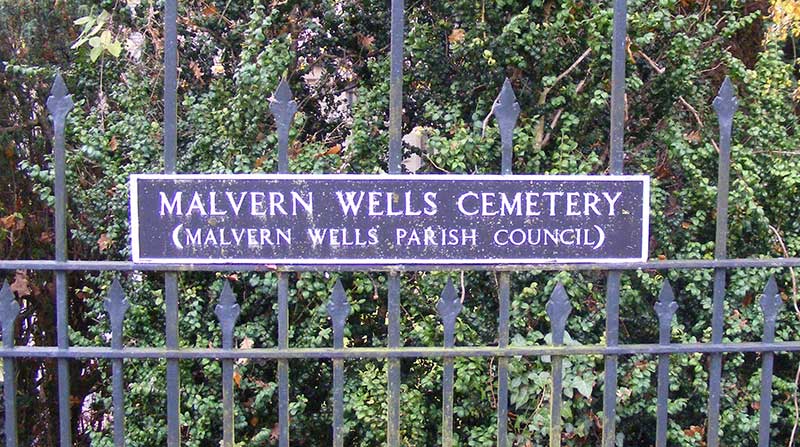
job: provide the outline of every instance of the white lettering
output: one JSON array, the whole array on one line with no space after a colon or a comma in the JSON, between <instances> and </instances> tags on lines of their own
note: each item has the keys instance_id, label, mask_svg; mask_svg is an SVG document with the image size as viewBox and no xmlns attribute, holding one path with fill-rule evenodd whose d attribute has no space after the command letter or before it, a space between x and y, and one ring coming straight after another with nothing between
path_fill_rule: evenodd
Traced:
<instances>
[{"instance_id":1,"label":"white lettering","mask_svg":"<svg viewBox=\"0 0 800 447\"><path fill-rule=\"evenodd\" d=\"M169 215L178 214L178 215L182 214L181 204L182 192L179 191L174 194L171 203L164 192L160 192L161 203L160 214L162 217L166 214L171 214Z\"/></svg>"}]
</instances>

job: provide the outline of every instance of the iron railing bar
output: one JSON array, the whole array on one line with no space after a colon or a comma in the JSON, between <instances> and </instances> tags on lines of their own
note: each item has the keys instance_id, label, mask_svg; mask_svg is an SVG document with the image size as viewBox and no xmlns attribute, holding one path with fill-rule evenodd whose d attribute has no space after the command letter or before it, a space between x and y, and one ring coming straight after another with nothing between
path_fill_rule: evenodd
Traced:
<instances>
[{"instance_id":1,"label":"iron railing bar","mask_svg":"<svg viewBox=\"0 0 800 447\"><path fill-rule=\"evenodd\" d=\"M512 272L537 270L542 271L563 271L652 270L660 271L671 270L723 269L753 268L758 269L800 267L800 258L742 258L721 260L706 259L658 260L594 264L586 263L567 263L563 264L549 263L503 264L408 264L362 265L327 264L315 265L293 264L186 264L156 263L136 263L125 261L92 261L0 260L0 270L57 271L144 271L179 272L201 271L216 272L236 271L241 272L251 271L260 272L276 271L281 272L298 272L326 270L332 272L395 272L418 271L460 271L464 270L479 271Z\"/></svg>"},{"instance_id":2,"label":"iron railing bar","mask_svg":"<svg viewBox=\"0 0 800 447\"><path fill-rule=\"evenodd\" d=\"M626 75L625 70L626 59L625 49L627 34L627 0L615 0L613 17L612 54L612 77L609 170L611 174L618 175L623 173L624 156L625 98ZM602 443L603 447L613 447L616 443L616 420L617 360L616 356L607 356L604 362L603 426ZM606 343L610 346L618 345L620 272L613 270L608 272L606 300Z\"/></svg>"},{"instance_id":3,"label":"iron railing bar","mask_svg":"<svg viewBox=\"0 0 800 447\"><path fill-rule=\"evenodd\" d=\"M222 361L222 389L223 393L222 397L223 413L223 435L221 447L233 447L235 444L234 423L235 419L234 410L234 401L233 397L234 389L234 360L226 359Z\"/></svg>"},{"instance_id":4,"label":"iron railing bar","mask_svg":"<svg viewBox=\"0 0 800 447\"><path fill-rule=\"evenodd\" d=\"M388 384L387 443L389 447L399 447L400 443L399 433L400 429L400 418L401 366L399 358L389 358L387 378ZM397 273L391 272L388 278L388 318L387 351L396 350L401 347L400 334L400 279Z\"/></svg>"},{"instance_id":5,"label":"iron railing bar","mask_svg":"<svg viewBox=\"0 0 800 447\"><path fill-rule=\"evenodd\" d=\"M4 387L3 385L4 401L4 424L6 447L17 447L17 432L16 387L16 378L15 359L6 356L3 361Z\"/></svg>"},{"instance_id":6,"label":"iron railing bar","mask_svg":"<svg viewBox=\"0 0 800 447\"><path fill-rule=\"evenodd\" d=\"M391 0L390 56L390 76L389 141L388 170L390 174L401 174L402 146L403 86L405 0ZM399 359L389 359L388 364L387 379L388 383L387 446L392 447L400 447L400 397L401 367ZM388 280L388 347L393 348L400 346L400 279L398 275L390 272Z\"/></svg>"},{"instance_id":7,"label":"iron railing bar","mask_svg":"<svg viewBox=\"0 0 800 447\"><path fill-rule=\"evenodd\" d=\"M283 79L279 84L271 100L270 108L276 124L279 141L277 146L278 160L277 173L284 174L290 173L288 152L289 138L289 131L297 109L297 104L293 99L292 93L287 81ZM279 438L279 447L288 447L290 434L289 429L289 367L287 359L278 360ZM278 349L288 349L288 328L289 324L288 295L288 273L278 273Z\"/></svg>"},{"instance_id":8,"label":"iron railing bar","mask_svg":"<svg viewBox=\"0 0 800 447\"><path fill-rule=\"evenodd\" d=\"M164 170L168 175L176 172L177 146L177 65L178 50L177 45L177 0L166 0L164 8L165 47L164 54Z\"/></svg>"},{"instance_id":9,"label":"iron railing bar","mask_svg":"<svg viewBox=\"0 0 800 447\"><path fill-rule=\"evenodd\" d=\"M709 374L708 423L707 445L710 447L719 447L719 424L721 389L722 359L722 353L713 353L710 358ZM712 343L721 343L723 335L723 317L726 273L726 269L714 269L712 308Z\"/></svg>"},{"instance_id":10,"label":"iron railing bar","mask_svg":"<svg viewBox=\"0 0 800 447\"><path fill-rule=\"evenodd\" d=\"M513 134L520 112L520 106L517 100L510 80L506 78L500 93L493 106L493 110L500 129L501 141L501 175L509 175L513 174ZM508 385L509 375L507 358L499 358L497 370L498 378L497 413L497 447L508 447ZM510 272L500 272L498 296L499 301L498 318L498 346L504 348L508 346L509 341L510 311Z\"/></svg>"},{"instance_id":11,"label":"iron railing bar","mask_svg":"<svg viewBox=\"0 0 800 447\"><path fill-rule=\"evenodd\" d=\"M561 447L562 429L562 418L561 413L562 409L563 389L563 356L551 356L551 390L550 413L550 422L549 447Z\"/></svg>"},{"instance_id":12,"label":"iron railing bar","mask_svg":"<svg viewBox=\"0 0 800 447\"><path fill-rule=\"evenodd\" d=\"M770 447L770 429L772 394L773 370L775 354L771 352L765 352L762 357L762 362L759 419L759 447ZM760 304L764 319L762 342L769 343L774 342L775 336L776 318L783 304L773 275L771 276L763 293Z\"/></svg>"},{"instance_id":13,"label":"iron railing bar","mask_svg":"<svg viewBox=\"0 0 800 447\"><path fill-rule=\"evenodd\" d=\"M453 394L454 380L454 358L447 357L443 359L443 369L442 396L443 400L442 407L442 447L452 447L454 444L453 432L454 410L454 398ZM453 343L449 343L453 337L453 333L445 327L445 348L451 348Z\"/></svg>"},{"instance_id":14,"label":"iron railing bar","mask_svg":"<svg viewBox=\"0 0 800 447\"><path fill-rule=\"evenodd\" d=\"M66 182L65 120L73 104L70 97L67 93L63 80L59 74L55 81L52 94L48 99L48 108L53 119L54 131L54 148L55 170L54 190L55 208L55 262L65 262L67 258L67 238L66 205L67 201ZM71 446L71 416L69 370L69 365L66 359L59 359L57 363L57 370L60 446L65 447ZM57 271L55 275L56 290L57 342L59 348L66 350L69 346L69 318L67 282L66 271Z\"/></svg>"},{"instance_id":15,"label":"iron railing bar","mask_svg":"<svg viewBox=\"0 0 800 447\"><path fill-rule=\"evenodd\" d=\"M120 350L124 349L123 338L123 327L124 317L129 307L129 303L125 297L123 289L118 279L114 279L107 298L104 300L105 308L109 316L112 335L111 346L112 350ZM112 384L113 430L114 446L119 447L125 447L125 421L124 398L123 358L116 358L112 361Z\"/></svg>"},{"instance_id":16,"label":"iron railing bar","mask_svg":"<svg viewBox=\"0 0 800 447\"><path fill-rule=\"evenodd\" d=\"M117 358L130 359L178 359L182 360L201 359L264 359L268 360L289 359L380 359L466 357L533 357L549 355L575 356L596 355L637 355L731 353L800 352L800 341L767 343L751 342L714 344L710 343L689 343L664 345L654 344L623 344L615 346L597 345L566 345L558 347L544 345L534 346L512 346L505 348L490 346L469 346L446 349L441 347L353 348L338 350L331 348L294 348L283 350L272 348L261 348L228 350L217 348L188 348L180 349L150 348L126 348L118 351L105 347L74 347L64 350L54 347L40 347L16 346L12 349L0 349L0 357L18 358L111 359Z\"/></svg>"},{"instance_id":17,"label":"iron railing bar","mask_svg":"<svg viewBox=\"0 0 800 447\"><path fill-rule=\"evenodd\" d=\"M175 173L177 169L177 59L178 55L177 40L177 0L166 0L164 8L164 27L165 31L164 54L164 170L167 174ZM179 363L177 359L168 359L166 367L167 397L167 446L172 447L178 447L181 441L180 436L180 376ZM178 282L177 273L168 271L165 275L165 297L166 305L165 326L166 346L171 349L177 349L179 344L178 325Z\"/></svg>"},{"instance_id":18,"label":"iron railing bar","mask_svg":"<svg viewBox=\"0 0 800 447\"><path fill-rule=\"evenodd\" d=\"M112 390L113 420L114 444L117 447L125 447L125 419L124 398L123 359L112 359Z\"/></svg>"},{"instance_id":19,"label":"iron railing bar","mask_svg":"<svg viewBox=\"0 0 800 447\"><path fill-rule=\"evenodd\" d=\"M3 357L3 373L4 381L3 385L4 401L4 427L6 447L17 447L17 412L16 397L17 393L15 359L8 357ZM13 349L15 343L16 327L16 321L19 314L20 308L8 283L4 279L0 294L0 327L2 331L2 346L7 349Z\"/></svg>"},{"instance_id":20,"label":"iron railing bar","mask_svg":"<svg viewBox=\"0 0 800 447\"><path fill-rule=\"evenodd\" d=\"M718 116L720 137L718 171L715 240L715 259L721 260L727 258L728 222L728 214L731 150L731 136L733 119L738 103L735 97L730 79L726 77L713 104ZM707 441L708 447L719 447L719 423L722 373L722 353L712 354L710 361L709 382L708 426ZM726 290L726 279L727 273L725 269L717 268L714 272L712 311L712 343L720 343L723 337L724 323L724 305Z\"/></svg>"},{"instance_id":21,"label":"iron railing bar","mask_svg":"<svg viewBox=\"0 0 800 447\"><path fill-rule=\"evenodd\" d=\"M509 374L508 365L509 361L507 357L500 357L498 360L498 384L497 413L498 447L508 447L507 433L508 429L508 390ZM504 349L509 346L510 334L510 273L501 271L499 281L499 314L498 347Z\"/></svg>"},{"instance_id":22,"label":"iron railing bar","mask_svg":"<svg viewBox=\"0 0 800 447\"><path fill-rule=\"evenodd\" d=\"M288 360L284 358L278 360L279 402L279 447L289 447L289 397ZM278 351L284 351L288 349L288 327L289 323L288 308L288 275L285 273L278 273Z\"/></svg>"},{"instance_id":23,"label":"iron railing bar","mask_svg":"<svg viewBox=\"0 0 800 447\"><path fill-rule=\"evenodd\" d=\"M551 357L551 386L549 447L560 447L562 439L562 418L563 380L563 356L555 355ZM550 320L551 329L552 345L555 348L563 346L564 342L566 323L572 308L565 289L561 282L558 282L551 295L546 306L546 311Z\"/></svg>"},{"instance_id":24,"label":"iron railing bar","mask_svg":"<svg viewBox=\"0 0 800 447\"><path fill-rule=\"evenodd\" d=\"M616 401L618 360L616 356L610 355L604 358L604 383L603 406L603 435L602 442L604 447L614 447L616 443ZM621 275L619 271L608 271L606 299L606 344L610 347L618 346L619 332L619 304Z\"/></svg>"},{"instance_id":25,"label":"iron railing bar","mask_svg":"<svg viewBox=\"0 0 800 447\"><path fill-rule=\"evenodd\" d=\"M333 447L344 447L344 407L343 403L344 391L344 359L333 359L333 391L332 395L333 401Z\"/></svg>"},{"instance_id":26,"label":"iron railing bar","mask_svg":"<svg viewBox=\"0 0 800 447\"><path fill-rule=\"evenodd\" d=\"M448 279L436 307L443 326L443 345L446 350L455 347L455 326L456 320L463 307L460 294L455 289L452 279ZM442 447L452 447L454 443L453 429L454 411L454 357L444 357L443 362L442 401Z\"/></svg>"},{"instance_id":27,"label":"iron railing bar","mask_svg":"<svg viewBox=\"0 0 800 447\"><path fill-rule=\"evenodd\" d=\"M229 282L225 280L219 301L215 308L215 313L220 324L222 336L222 349L235 350L234 335L235 325L240 313L240 309ZM222 447L234 447L235 443L234 423L235 419L234 406L234 364L232 359L222 359L222 379L223 429Z\"/></svg>"},{"instance_id":28,"label":"iron railing bar","mask_svg":"<svg viewBox=\"0 0 800 447\"><path fill-rule=\"evenodd\" d=\"M667 443L668 410L669 396L669 372L670 358L669 354L658 354L657 387L657 415L656 438L656 447L666 447ZM659 345L668 346L671 340L671 323L677 307L672 289L669 281L665 280L659 295L659 299L654 307L659 321Z\"/></svg>"},{"instance_id":29,"label":"iron railing bar","mask_svg":"<svg viewBox=\"0 0 800 447\"><path fill-rule=\"evenodd\" d=\"M180 445L180 375L178 359L167 359L166 369L167 401L167 443L169 447L176 447ZM167 349L175 350L179 348L178 307L178 288L177 273L169 272L165 274L165 299L166 303L165 320L165 333Z\"/></svg>"},{"instance_id":30,"label":"iron railing bar","mask_svg":"<svg viewBox=\"0 0 800 447\"><path fill-rule=\"evenodd\" d=\"M390 73L389 146L388 163L388 170L390 174L401 174L402 144L403 87L404 41L404 11L405 7L404 0L391 0L390 56L391 60Z\"/></svg>"},{"instance_id":31,"label":"iron railing bar","mask_svg":"<svg viewBox=\"0 0 800 447\"><path fill-rule=\"evenodd\" d=\"M327 305L328 313L331 319L333 330L333 348L337 350L344 350L344 328L351 309L343 287L341 281L337 280L335 284L329 301ZM344 359L333 359L333 390L332 394L333 404L333 419L332 423L333 435L333 447L344 447L344 406L343 402L344 392Z\"/></svg>"},{"instance_id":32,"label":"iron railing bar","mask_svg":"<svg viewBox=\"0 0 800 447\"><path fill-rule=\"evenodd\" d=\"M657 377L657 414L656 437L656 447L667 447L668 412L669 396L669 376L670 354L658 354Z\"/></svg>"}]
</instances>

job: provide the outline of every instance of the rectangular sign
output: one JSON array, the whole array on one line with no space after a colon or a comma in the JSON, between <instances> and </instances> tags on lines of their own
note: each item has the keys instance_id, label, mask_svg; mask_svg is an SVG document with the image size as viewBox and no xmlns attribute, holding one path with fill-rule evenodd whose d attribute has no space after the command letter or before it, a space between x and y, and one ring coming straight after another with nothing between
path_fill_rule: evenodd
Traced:
<instances>
[{"instance_id":1,"label":"rectangular sign","mask_svg":"<svg viewBox=\"0 0 800 447\"><path fill-rule=\"evenodd\" d=\"M142 175L131 175L130 188L133 261L138 262L183 263L314 264L436 264L610 262L646 260L648 254L649 176L413 175Z\"/></svg>"}]
</instances>

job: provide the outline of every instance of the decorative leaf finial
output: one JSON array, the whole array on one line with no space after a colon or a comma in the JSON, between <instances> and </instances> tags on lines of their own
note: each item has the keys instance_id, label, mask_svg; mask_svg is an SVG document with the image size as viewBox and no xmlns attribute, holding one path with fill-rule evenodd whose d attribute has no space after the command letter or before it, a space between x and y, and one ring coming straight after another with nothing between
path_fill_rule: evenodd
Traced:
<instances>
[{"instance_id":1,"label":"decorative leaf finial","mask_svg":"<svg viewBox=\"0 0 800 447\"><path fill-rule=\"evenodd\" d=\"M332 322L334 333L334 348L343 348L343 332L346 321L351 311L351 307L347 299L344 289L340 280L337 280L335 284L327 306L327 310Z\"/></svg>"},{"instance_id":2,"label":"decorative leaf finial","mask_svg":"<svg viewBox=\"0 0 800 447\"><path fill-rule=\"evenodd\" d=\"M14 295L8 283L4 279L2 288L0 291L0 323L3 335L4 346L8 348L13 347L14 338L13 334L15 323L20 311L19 303L15 299Z\"/></svg>"},{"instance_id":3,"label":"decorative leaf finial","mask_svg":"<svg viewBox=\"0 0 800 447\"><path fill-rule=\"evenodd\" d=\"M738 107L738 101L735 96L735 92L730 78L727 75L721 86L717 96L713 102L713 105L718 115L720 123L730 123Z\"/></svg>"},{"instance_id":4,"label":"decorative leaf finial","mask_svg":"<svg viewBox=\"0 0 800 447\"><path fill-rule=\"evenodd\" d=\"M46 104L48 109L53 117L54 121L59 121L63 122L67 114L74 106L71 96L68 92L64 81L60 73L58 73L55 78L51 92Z\"/></svg>"},{"instance_id":5,"label":"decorative leaf finial","mask_svg":"<svg viewBox=\"0 0 800 447\"><path fill-rule=\"evenodd\" d=\"M495 101L494 108L494 113L499 125L500 129L501 138L504 145L510 145L512 141L513 131L516 125L520 112L520 107L511 84L510 80L506 78L500 93Z\"/></svg>"},{"instance_id":6,"label":"decorative leaf finial","mask_svg":"<svg viewBox=\"0 0 800 447\"><path fill-rule=\"evenodd\" d=\"M215 308L215 313L221 326L223 341L223 349L233 349L233 332L235 325L240 313L240 307L237 303L229 282L226 280L223 285L223 289L220 295L219 302Z\"/></svg>"},{"instance_id":7,"label":"decorative leaf finial","mask_svg":"<svg viewBox=\"0 0 800 447\"><path fill-rule=\"evenodd\" d=\"M765 321L774 324L777 316L783 306L783 302L778 290L774 276L771 275L766 286L760 301L760 306L764 315Z\"/></svg>"},{"instance_id":8,"label":"decorative leaf finial","mask_svg":"<svg viewBox=\"0 0 800 447\"><path fill-rule=\"evenodd\" d=\"M104 307L109 316L112 329L112 344L114 348L121 348L122 333L124 317L130 306L129 302L126 298L122 287L118 279L115 278L104 301Z\"/></svg>"},{"instance_id":9,"label":"decorative leaf finial","mask_svg":"<svg viewBox=\"0 0 800 447\"><path fill-rule=\"evenodd\" d=\"M273 95L270 99L270 109L275 118L279 131L286 130L287 133L297 109L297 104L293 99L293 95L289 86L285 79L281 79L278 87Z\"/></svg>"},{"instance_id":10,"label":"decorative leaf finial","mask_svg":"<svg viewBox=\"0 0 800 447\"><path fill-rule=\"evenodd\" d=\"M551 322L552 340L554 345L559 345L563 344L564 335L566 322L572 310L572 307L565 289L561 282L559 281L553 291L546 305L546 310Z\"/></svg>"},{"instance_id":11,"label":"decorative leaf finial","mask_svg":"<svg viewBox=\"0 0 800 447\"><path fill-rule=\"evenodd\" d=\"M440 299L436 307L445 328L453 327L456 319L463 307L462 303L453 283L452 279L448 279L447 283L442 291Z\"/></svg>"},{"instance_id":12,"label":"decorative leaf finial","mask_svg":"<svg viewBox=\"0 0 800 447\"><path fill-rule=\"evenodd\" d=\"M654 308L659 320L660 336L660 343L669 343L670 335L670 328L673 316L677 310L678 306L674 298L674 293L670 283L667 279L665 279L660 292L658 301L655 303Z\"/></svg>"}]
</instances>

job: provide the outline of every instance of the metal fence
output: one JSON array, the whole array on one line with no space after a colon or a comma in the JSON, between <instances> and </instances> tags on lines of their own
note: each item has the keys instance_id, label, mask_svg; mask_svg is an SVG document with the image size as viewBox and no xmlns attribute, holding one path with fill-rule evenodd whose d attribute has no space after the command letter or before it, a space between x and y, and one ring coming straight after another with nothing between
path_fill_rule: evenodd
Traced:
<instances>
[{"instance_id":1,"label":"metal fence","mask_svg":"<svg viewBox=\"0 0 800 447\"><path fill-rule=\"evenodd\" d=\"M210 349L179 349L178 274L182 271L229 271L230 265L179 265L102 261L75 261L67 260L65 134L65 118L74 105L59 75L46 102L55 128L55 260L0 260L0 270L43 270L56 272L57 347L14 347L14 329L20 308L7 282L0 291L0 327L2 331L6 446L17 447L15 362L21 358L57 359L60 446L72 446L68 361L78 359L109 359L112 363L114 444L125 446L123 363L125 359L166 359L168 447L180 446L180 400L179 361L191 359L218 359L223 365L223 446L234 446L233 362L237 359L261 359L277 361L279 412L279 446L289 446L289 359L330 359L333 364L333 446L344 446L343 417L344 361L351 359L367 358L388 360L387 445L400 446L400 361L404 358L443 358L442 446L453 446L454 357L493 357L497 359L497 446L508 446L509 358L517 356L552 356L550 446L559 446L562 439L561 408L563 360L566 356L604 355L605 362L603 398L602 446L611 447L616 443L617 365L618 355L644 354L658 356L656 446L667 446L670 354L705 353L710 357L707 446L720 446L719 429L722 354L727 353L762 352L759 446L769 446L773 363L775 353L800 351L800 341L775 342L775 321L782 304L774 278L767 283L760 301L765 323L761 343L723 343L723 308L727 270L735 268L771 268L800 266L800 258L762 259L726 259L731 132L737 101L730 81L726 79L714 103L719 119L720 134L715 258L711 260L673 260L603 264L560 264L442 266L438 265L346 266L278 265L278 348L236 349L232 335L240 310L229 284L225 284L215 311L222 328L222 348ZM335 284L328 306L334 333L332 348L293 348L289 347L288 273L304 271L360 271L383 272L388 275L388 339L386 348L344 348L344 326L351 310L340 282ZM443 347L402 347L400 335L400 287L404 271L465 270L499 271L498 345L492 346L455 347L454 324L462 306L452 282L447 283L437 307L445 331ZM125 348L122 327L129 305L119 281L114 281L105 303L112 330L111 347L69 347L67 273L73 271L165 271L166 348ZM572 308L562 285L557 284L546 306L552 330L552 344L521 347L509 345L510 276L514 271L608 270L605 345L564 345L564 331ZM714 269L711 343L670 343L672 320L677 307L670 284L665 280L655 308L659 323L658 344L619 344L620 277L624 270ZM623 167L625 56L627 1L615 0L612 65L610 174L622 174ZM389 173L401 173L402 131L404 0L391 1L391 45ZM165 9L164 172L175 173L177 144L177 0L167 0ZM512 175L513 130L520 111L510 83L506 81L493 108L500 129L502 144L502 175ZM288 135L297 106L286 82L282 82L270 104L278 130L278 173L288 173ZM238 271L266 271L263 265L236 265Z\"/></svg>"}]
</instances>

